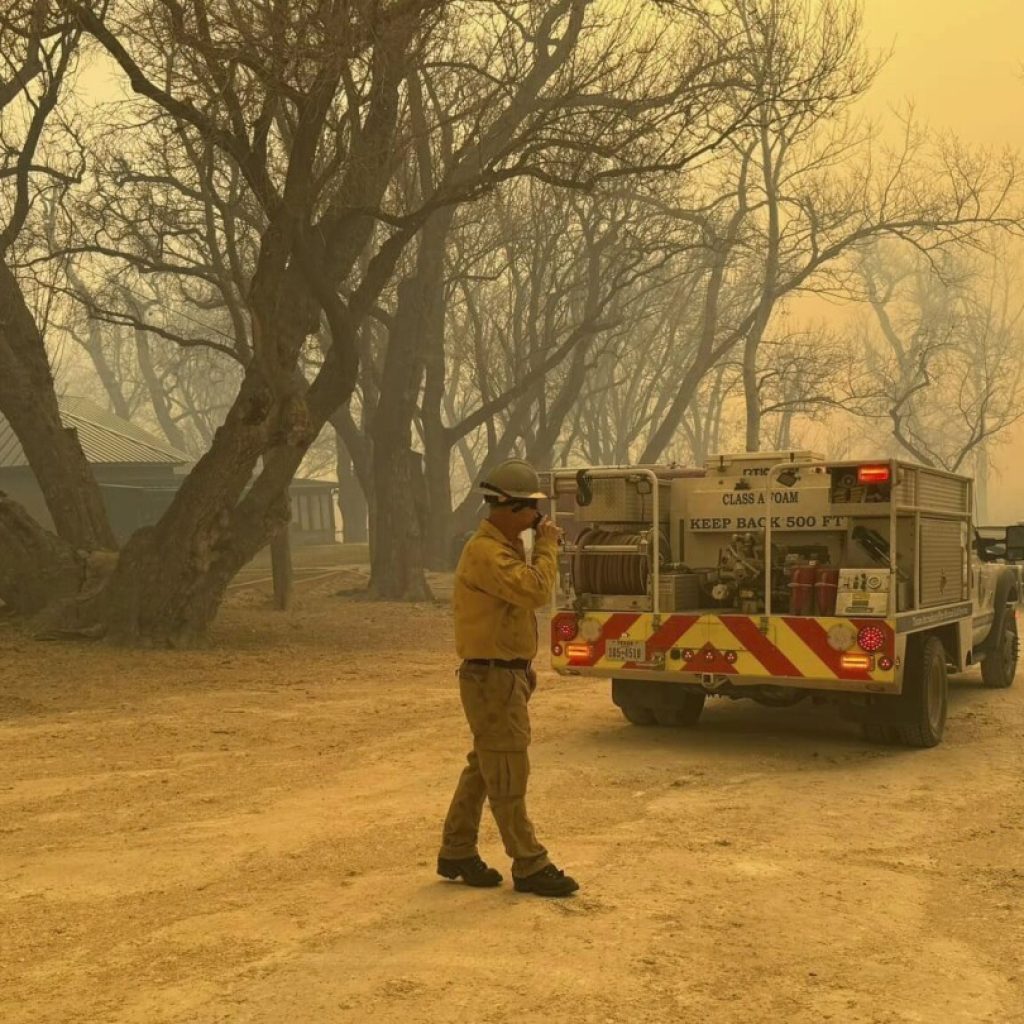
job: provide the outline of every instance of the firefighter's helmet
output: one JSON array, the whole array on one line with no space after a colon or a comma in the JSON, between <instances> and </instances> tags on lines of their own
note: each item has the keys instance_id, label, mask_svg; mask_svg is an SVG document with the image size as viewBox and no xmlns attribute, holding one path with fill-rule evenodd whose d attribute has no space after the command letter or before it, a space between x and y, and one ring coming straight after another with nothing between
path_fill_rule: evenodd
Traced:
<instances>
[{"instance_id":1,"label":"firefighter's helmet","mask_svg":"<svg viewBox=\"0 0 1024 1024\"><path fill-rule=\"evenodd\" d=\"M530 500L548 497L541 488L538 474L530 464L521 459L509 459L496 466L479 485L479 490L485 494L498 499L500 503L513 500Z\"/></svg>"}]
</instances>

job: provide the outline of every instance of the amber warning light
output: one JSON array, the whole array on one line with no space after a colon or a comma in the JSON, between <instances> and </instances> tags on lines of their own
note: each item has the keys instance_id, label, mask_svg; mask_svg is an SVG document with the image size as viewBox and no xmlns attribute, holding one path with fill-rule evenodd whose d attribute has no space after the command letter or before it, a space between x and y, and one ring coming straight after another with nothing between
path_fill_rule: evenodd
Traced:
<instances>
[{"instance_id":1,"label":"amber warning light","mask_svg":"<svg viewBox=\"0 0 1024 1024\"><path fill-rule=\"evenodd\" d=\"M845 653L841 655L840 662L842 669L866 670L870 671L873 667L873 658L869 655Z\"/></svg>"},{"instance_id":2,"label":"amber warning light","mask_svg":"<svg viewBox=\"0 0 1024 1024\"><path fill-rule=\"evenodd\" d=\"M593 647L588 643L570 643L565 646L565 653L568 659L573 663L582 661L589 662L593 656Z\"/></svg>"},{"instance_id":3,"label":"amber warning light","mask_svg":"<svg viewBox=\"0 0 1024 1024\"><path fill-rule=\"evenodd\" d=\"M890 467L887 465L867 465L858 467L858 485L885 483L890 481Z\"/></svg>"}]
</instances>

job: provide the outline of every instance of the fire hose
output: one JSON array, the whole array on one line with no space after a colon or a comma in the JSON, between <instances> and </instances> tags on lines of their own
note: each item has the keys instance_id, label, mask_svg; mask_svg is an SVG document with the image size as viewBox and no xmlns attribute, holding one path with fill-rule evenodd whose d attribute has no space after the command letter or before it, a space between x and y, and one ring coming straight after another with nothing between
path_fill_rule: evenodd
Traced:
<instances>
[{"instance_id":1,"label":"fire hose","mask_svg":"<svg viewBox=\"0 0 1024 1024\"><path fill-rule=\"evenodd\" d=\"M651 531L616 531L590 527L581 533L576 543L573 561L573 585L577 594L607 595L612 594L630 595L647 594L653 548ZM662 534L661 552L668 551L668 539Z\"/></svg>"}]
</instances>

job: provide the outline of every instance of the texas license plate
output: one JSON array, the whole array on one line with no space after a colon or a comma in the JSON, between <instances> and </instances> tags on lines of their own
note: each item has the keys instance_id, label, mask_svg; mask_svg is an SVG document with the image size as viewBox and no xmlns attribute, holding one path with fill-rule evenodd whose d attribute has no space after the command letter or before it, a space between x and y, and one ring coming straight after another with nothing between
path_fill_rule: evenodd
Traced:
<instances>
[{"instance_id":1,"label":"texas license plate","mask_svg":"<svg viewBox=\"0 0 1024 1024\"><path fill-rule=\"evenodd\" d=\"M639 662L645 660L645 643L636 641L609 640L606 645L606 654L609 659L625 662Z\"/></svg>"}]
</instances>

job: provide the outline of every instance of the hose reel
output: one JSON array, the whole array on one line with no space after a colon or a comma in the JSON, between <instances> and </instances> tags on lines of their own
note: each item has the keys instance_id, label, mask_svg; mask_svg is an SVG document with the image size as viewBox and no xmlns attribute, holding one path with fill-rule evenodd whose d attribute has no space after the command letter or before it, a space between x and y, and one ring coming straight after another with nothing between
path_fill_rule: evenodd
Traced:
<instances>
[{"instance_id":1,"label":"hose reel","mask_svg":"<svg viewBox=\"0 0 1024 1024\"><path fill-rule=\"evenodd\" d=\"M607 595L642 595L648 593L653 561L653 533L651 529L591 527L583 531L577 539L572 562L573 589L578 594ZM662 530L659 545L659 569L666 564L670 541Z\"/></svg>"}]
</instances>

